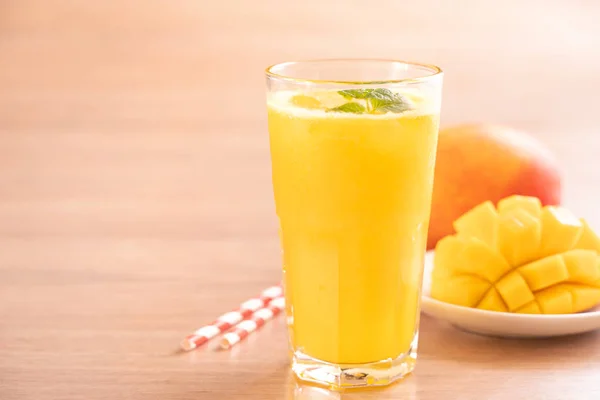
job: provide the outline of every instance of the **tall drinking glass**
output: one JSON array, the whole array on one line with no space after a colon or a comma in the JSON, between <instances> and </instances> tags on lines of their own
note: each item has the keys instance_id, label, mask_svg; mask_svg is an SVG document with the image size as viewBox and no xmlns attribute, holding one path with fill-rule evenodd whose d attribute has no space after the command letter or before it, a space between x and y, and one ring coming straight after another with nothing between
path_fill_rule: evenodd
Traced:
<instances>
[{"instance_id":1,"label":"tall drinking glass","mask_svg":"<svg viewBox=\"0 0 600 400\"><path fill-rule=\"evenodd\" d=\"M429 219L441 100L442 71L436 66L387 60L322 60L278 64L267 69L268 109L273 186L283 254L283 268L293 372L300 378L336 389L351 387L386 385L411 372L414 368L417 351L420 293Z\"/></svg>"}]
</instances>

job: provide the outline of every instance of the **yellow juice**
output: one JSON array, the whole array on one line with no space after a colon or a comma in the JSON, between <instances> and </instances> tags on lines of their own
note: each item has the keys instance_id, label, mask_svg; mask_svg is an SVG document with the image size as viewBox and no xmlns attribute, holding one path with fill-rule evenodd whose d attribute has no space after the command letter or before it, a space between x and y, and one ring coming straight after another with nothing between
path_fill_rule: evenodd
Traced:
<instances>
[{"instance_id":1,"label":"yellow juice","mask_svg":"<svg viewBox=\"0 0 600 400\"><path fill-rule=\"evenodd\" d=\"M268 111L274 192L282 245L289 332L293 350L323 361L339 364L361 364L396 358L410 350L418 325L418 308L431 198L439 116L424 109L397 114L365 115L305 109L270 101Z\"/></svg>"}]
</instances>

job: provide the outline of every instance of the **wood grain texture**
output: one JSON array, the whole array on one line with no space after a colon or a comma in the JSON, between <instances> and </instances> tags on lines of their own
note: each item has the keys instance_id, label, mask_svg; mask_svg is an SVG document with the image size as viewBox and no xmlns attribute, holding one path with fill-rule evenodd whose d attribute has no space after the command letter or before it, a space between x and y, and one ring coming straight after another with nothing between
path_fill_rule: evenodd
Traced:
<instances>
[{"instance_id":1,"label":"wood grain texture","mask_svg":"<svg viewBox=\"0 0 600 400\"><path fill-rule=\"evenodd\" d=\"M194 328L279 280L279 254L272 200L264 104L263 67L284 60L323 57L384 57L426 61L441 65L446 71L443 122L487 121L507 124L530 131L553 149L565 170L567 204L600 228L600 181L598 111L600 100L600 3L594 1L472 0L377 1L265 1L132 0L128 1L0 0L0 400L89 399L416 399L600 399L600 333L538 341L501 340L470 335L424 316L418 372L402 383L385 390L339 395L296 384L289 374L283 319L278 319L231 352L216 352L208 348L188 354L174 354L179 339Z\"/></svg>"}]
</instances>

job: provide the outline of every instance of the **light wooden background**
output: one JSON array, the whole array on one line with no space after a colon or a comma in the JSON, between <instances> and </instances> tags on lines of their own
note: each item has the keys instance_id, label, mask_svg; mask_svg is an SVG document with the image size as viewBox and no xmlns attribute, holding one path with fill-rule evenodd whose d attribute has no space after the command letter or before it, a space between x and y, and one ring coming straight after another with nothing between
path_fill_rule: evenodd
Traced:
<instances>
[{"instance_id":1,"label":"light wooden background","mask_svg":"<svg viewBox=\"0 0 600 400\"><path fill-rule=\"evenodd\" d=\"M295 384L288 371L283 321L279 319L230 353L206 349L181 356L173 353L181 336L279 279L279 257L272 202L264 104L263 67L279 61L321 57L381 57L417 60L439 64L446 70L443 124L467 121L497 122L531 131L555 152L565 171L567 204L600 228L600 132L598 128L600 96L600 3L595 1L472 0L289 1L127 0L0 0L0 400L92 399L422 399L600 399L600 333L552 340L508 341L468 335L424 316L418 373L388 390L339 396Z\"/></svg>"}]
</instances>

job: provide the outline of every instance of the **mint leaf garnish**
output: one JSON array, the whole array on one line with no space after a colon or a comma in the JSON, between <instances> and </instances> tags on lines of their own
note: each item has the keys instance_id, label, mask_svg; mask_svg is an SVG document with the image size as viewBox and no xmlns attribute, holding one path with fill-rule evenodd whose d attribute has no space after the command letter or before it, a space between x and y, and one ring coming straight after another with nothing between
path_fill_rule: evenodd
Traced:
<instances>
[{"instance_id":1,"label":"mint leaf garnish","mask_svg":"<svg viewBox=\"0 0 600 400\"><path fill-rule=\"evenodd\" d=\"M382 93L373 97L369 100L371 107L372 112L388 112L399 113L410 110L412 108L409 100L399 94L388 91L390 93Z\"/></svg>"},{"instance_id":2,"label":"mint leaf garnish","mask_svg":"<svg viewBox=\"0 0 600 400\"><path fill-rule=\"evenodd\" d=\"M374 90L375 89L357 89L355 90L346 90L338 91L339 94L345 98L350 100L353 99L365 99L369 97Z\"/></svg>"},{"instance_id":3,"label":"mint leaf garnish","mask_svg":"<svg viewBox=\"0 0 600 400\"><path fill-rule=\"evenodd\" d=\"M349 100L359 99L365 101L366 106L362 106L362 104L353 102L347 103L341 106L328 110L331 111L337 111L358 113L362 113L366 112L372 114L383 113L387 112L400 113L411 109L412 107L410 100L403 96L388 89L382 88L376 89L356 89L337 91L340 95ZM361 110L354 106L359 105Z\"/></svg>"},{"instance_id":4,"label":"mint leaf garnish","mask_svg":"<svg viewBox=\"0 0 600 400\"><path fill-rule=\"evenodd\" d=\"M374 98L382 100L392 101L394 98L394 93L388 89L382 88L372 90L369 94L369 98Z\"/></svg>"},{"instance_id":5,"label":"mint leaf garnish","mask_svg":"<svg viewBox=\"0 0 600 400\"><path fill-rule=\"evenodd\" d=\"M366 109L362 104L353 102L349 102L334 108L331 108L326 111L331 112L336 112L357 113L363 113L367 110Z\"/></svg>"},{"instance_id":6,"label":"mint leaf garnish","mask_svg":"<svg viewBox=\"0 0 600 400\"><path fill-rule=\"evenodd\" d=\"M407 111L411 109L411 107L408 103L404 102L382 103L378 103L374 100L372 101L373 107L372 112L384 112L401 113Z\"/></svg>"}]
</instances>

